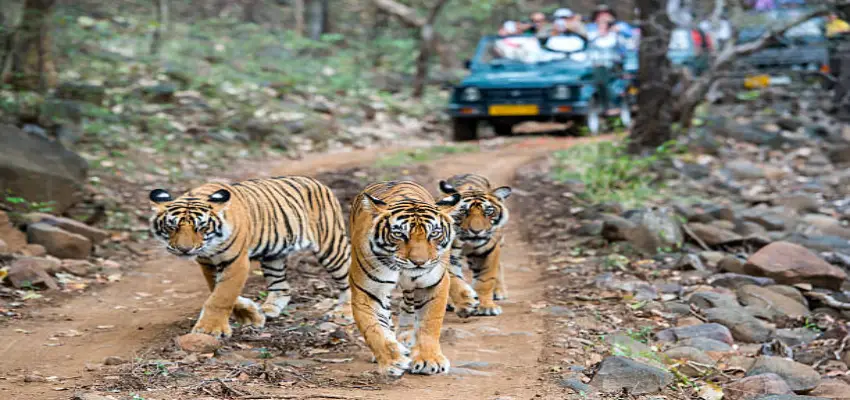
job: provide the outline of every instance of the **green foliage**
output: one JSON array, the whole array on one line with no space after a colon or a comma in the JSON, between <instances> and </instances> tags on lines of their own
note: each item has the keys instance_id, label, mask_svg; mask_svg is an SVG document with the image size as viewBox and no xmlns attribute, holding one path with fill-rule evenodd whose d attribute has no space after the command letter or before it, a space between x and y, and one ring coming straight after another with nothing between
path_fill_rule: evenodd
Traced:
<instances>
[{"instance_id":1,"label":"green foliage","mask_svg":"<svg viewBox=\"0 0 850 400\"><path fill-rule=\"evenodd\" d=\"M3 202L8 205L11 209L16 211L12 214L21 213L36 212L45 213L53 212L55 202L51 201L30 201L20 196L14 195L11 191L7 191L6 195L3 198Z\"/></svg>"},{"instance_id":2,"label":"green foliage","mask_svg":"<svg viewBox=\"0 0 850 400\"><path fill-rule=\"evenodd\" d=\"M397 167L433 161L447 155L465 153L477 151L478 147L474 145L440 145L430 147L412 150L413 151L403 151L391 154L380 159L376 163L376 167L380 168Z\"/></svg>"},{"instance_id":3,"label":"green foliage","mask_svg":"<svg viewBox=\"0 0 850 400\"><path fill-rule=\"evenodd\" d=\"M629 206L637 205L657 197L659 188L655 176L651 169L655 164L669 159L678 149L675 142L670 141L661 146L650 156L640 158L626 154L626 142L601 142L577 146L554 153L556 165L553 170L554 178L561 181L578 180L585 184L585 191L582 195L591 201L598 202L614 201Z\"/></svg>"}]
</instances>

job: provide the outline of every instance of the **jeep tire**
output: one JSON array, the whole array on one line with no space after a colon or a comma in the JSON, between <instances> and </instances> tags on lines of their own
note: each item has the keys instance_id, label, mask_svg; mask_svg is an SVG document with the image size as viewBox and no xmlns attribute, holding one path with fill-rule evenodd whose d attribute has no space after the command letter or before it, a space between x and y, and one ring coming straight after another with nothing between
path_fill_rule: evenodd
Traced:
<instances>
[{"instance_id":1,"label":"jeep tire","mask_svg":"<svg viewBox=\"0 0 850 400\"><path fill-rule=\"evenodd\" d=\"M493 122L492 125L493 130L496 135L505 137L508 136L512 136L513 132L513 128L516 124L509 122Z\"/></svg>"},{"instance_id":2,"label":"jeep tire","mask_svg":"<svg viewBox=\"0 0 850 400\"><path fill-rule=\"evenodd\" d=\"M455 141L467 141L476 140L478 135L478 120L471 118L458 118L456 117L452 119L453 137Z\"/></svg>"}]
</instances>

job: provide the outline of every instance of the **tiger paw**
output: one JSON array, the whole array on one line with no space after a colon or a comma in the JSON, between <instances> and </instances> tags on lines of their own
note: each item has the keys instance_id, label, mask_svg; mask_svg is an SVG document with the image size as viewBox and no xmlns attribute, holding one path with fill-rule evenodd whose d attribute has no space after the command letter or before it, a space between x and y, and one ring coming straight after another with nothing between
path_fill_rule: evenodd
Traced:
<instances>
[{"instance_id":1,"label":"tiger paw","mask_svg":"<svg viewBox=\"0 0 850 400\"><path fill-rule=\"evenodd\" d=\"M249 299L243 297L239 297L235 306L234 306L232 315L235 321L244 326L252 326L258 328L264 327L266 317L257 305Z\"/></svg>"},{"instance_id":2,"label":"tiger paw","mask_svg":"<svg viewBox=\"0 0 850 400\"><path fill-rule=\"evenodd\" d=\"M191 332L194 333L201 333L210 335L216 338L229 337L232 335L232 331L230 325L229 325L227 316L222 318L218 317L214 317L202 316L200 320L196 323Z\"/></svg>"},{"instance_id":3,"label":"tiger paw","mask_svg":"<svg viewBox=\"0 0 850 400\"><path fill-rule=\"evenodd\" d=\"M501 314L502 310L500 306L493 304L488 305L480 305L477 309L475 313L476 316L497 316Z\"/></svg>"},{"instance_id":4,"label":"tiger paw","mask_svg":"<svg viewBox=\"0 0 850 400\"><path fill-rule=\"evenodd\" d=\"M278 292L270 292L268 295L261 308L266 317L271 318L277 318L286 308L292 296L282 294Z\"/></svg>"},{"instance_id":5,"label":"tiger paw","mask_svg":"<svg viewBox=\"0 0 850 400\"><path fill-rule=\"evenodd\" d=\"M428 354L418 353L413 356L412 365L409 372L416 374L432 375L437 374L443 374L448 372L450 367L450 362L442 353L438 352L436 353Z\"/></svg>"},{"instance_id":6,"label":"tiger paw","mask_svg":"<svg viewBox=\"0 0 850 400\"><path fill-rule=\"evenodd\" d=\"M496 289L493 294L493 300L497 300L498 301L507 299L507 294L505 290L501 289Z\"/></svg>"},{"instance_id":7,"label":"tiger paw","mask_svg":"<svg viewBox=\"0 0 850 400\"><path fill-rule=\"evenodd\" d=\"M399 377L403 375L405 371L410 370L411 360L408 356L400 356L385 362L378 362L379 366L379 372L384 375L392 377Z\"/></svg>"},{"instance_id":8,"label":"tiger paw","mask_svg":"<svg viewBox=\"0 0 850 400\"><path fill-rule=\"evenodd\" d=\"M409 355L411 350L407 350L414 347L415 343L415 333L412 328L401 331L397 334L397 339L399 342L399 350L402 354Z\"/></svg>"}]
</instances>

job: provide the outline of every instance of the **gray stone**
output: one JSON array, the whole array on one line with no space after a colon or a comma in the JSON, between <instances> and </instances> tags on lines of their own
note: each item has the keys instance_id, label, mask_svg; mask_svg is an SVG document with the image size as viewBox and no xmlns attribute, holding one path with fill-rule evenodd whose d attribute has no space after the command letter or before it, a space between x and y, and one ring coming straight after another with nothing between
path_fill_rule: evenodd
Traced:
<instances>
[{"instance_id":1,"label":"gray stone","mask_svg":"<svg viewBox=\"0 0 850 400\"><path fill-rule=\"evenodd\" d=\"M91 253L92 248L92 244L90 240L84 236L66 231L60 228L44 223L37 223L28 225L27 230L27 238L30 243L38 244L44 246L49 254L59 258L84 259L88 258Z\"/></svg>"},{"instance_id":2,"label":"gray stone","mask_svg":"<svg viewBox=\"0 0 850 400\"><path fill-rule=\"evenodd\" d=\"M559 385L563 387L571 389L577 394L582 394L587 395L595 393L596 389L589 385L584 383L578 378L566 378L559 381Z\"/></svg>"},{"instance_id":3,"label":"gray stone","mask_svg":"<svg viewBox=\"0 0 850 400\"><path fill-rule=\"evenodd\" d=\"M697 237L710 246L714 246L742 238L742 237L734 232L716 227L715 226L701 223L690 223L686 225Z\"/></svg>"},{"instance_id":4,"label":"gray stone","mask_svg":"<svg viewBox=\"0 0 850 400\"><path fill-rule=\"evenodd\" d=\"M733 160L725 164L726 169L728 170L734 179L741 180L745 180L762 179L766 177L766 173L762 167L756 164L746 160Z\"/></svg>"},{"instance_id":5,"label":"gray stone","mask_svg":"<svg viewBox=\"0 0 850 400\"><path fill-rule=\"evenodd\" d=\"M28 213L23 218L30 223L45 223L49 225L55 226L69 232L81 235L87 238L93 243L100 243L109 238L110 234L108 231L102 230L72 219L41 213Z\"/></svg>"},{"instance_id":6,"label":"gray stone","mask_svg":"<svg viewBox=\"0 0 850 400\"><path fill-rule=\"evenodd\" d=\"M810 366L787 359L779 357L761 356L756 361L754 365L747 371L746 376L753 376L768 373L773 373L783 378L793 392L797 393L809 391L817 387L820 381L820 374Z\"/></svg>"},{"instance_id":7,"label":"gray stone","mask_svg":"<svg viewBox=\"0 0 850 400\"><path fill-rule=\"evenodd\" d=\"M709 321L721 324L729 328L733 338L740 341L750 343L761 343L769 340L776 328L754 317L748 313L743 308L729 309L714 308L704 311L704 315Z\"/></svg>"},{"instance_id":8,"label":"gray stone","mask_svg":"<svg viewBox=\"0 0 850 400\"><path fill-rule=\"evenodd\" d=\"M626 240L626 232L635 229L636 225L632 222L619 216L606 214L602 216L603 222L601 234L604 238L610 241L621 241Z\"/></svg>"},{"instance_id":9,"label":"gray stone","mask_svg":"<svg viewBox=\"0 0 850 400\"><path fill-rule=\"evenodd\" d=\"M744 266L747 261L735 256L730 255L721 260L718 264L718 268L723 271L738 274L742 274L744 270Z\"/></svg>"},{"instance_id":10,"label":"gray stone","mask_svg":"<svg viewBox=\"0 0 850 400\"><path fill-rule=\"evenodd\" d=\"M824 397L816 397L812 396L798 395L789 394L787 395L769 395L757 397L752 400L831 400Z\"/></svg>"},{"instance_id":11,"label":"gray stone","mask_svg":"<svg viewBox=\"0 0 850 400\"><path fill-rule=\"evenodd\" d=\"M792 209L799 213L804 212L817 212L820 206L820 201L816 196L803 193L791 194L782 196L774 201L774 204Z\"/></svg>"},{"instance_id":12,"label":"gray stone","mask_svg":"<svg viewBox=\"0 0 850 400\"><path fill-rule=\"evenodd\" d=\"M783 239L789 242L796 244L817 252L826 252L837 251L846 253L850 253L850 241L841 237L828 235L806 235L795 233Z\"/></svg>"},{"instance_id":13,"label":"gray stone","mask_svg":"<svg viewBox=\"0 0 850 400\"><path fill-rule=\"evenodd\" d=\"M755 398L756 396L768 394L793 394L792 390L781 376L773 373L766 373L757 375L745 377L739 380L728 383L724 388L724 400L742 400Z\"/></svg>"},{"instance_id":14,"label":"gray stone","mask_svg":"<svg viewBox=\"0 0 850 400\"><path fill-rule=\"evenodd\" d=\"M763 227L769 231L783 231L786 227L786 220L781 216L768 211L751 210L748 212L741 216L746 221L753 222Z\"/></svg>"},{"instance_id":15,"label":"gray stone","mask_svg":"<svg viewBox=\"0 0 850 400\"><path fill-rule=\"evenodd\" d=\"M810 313L807 307L796 299L784 295L765 287L751 285L747 285L738 289L738 298L742 304L768 310L772 314L776 316L796 317L801 316L808 316Z\"/></svg>"},{"instance_id":16,"label":"gray stone","mask_svg":"<svg viewBox=\"0 0 850 400\"><path fill-rule=\"evenodd\" d=\"M815 214L807 214L802 217L802 221L808 226L816 227L821 234L828 236L835 236L840 237L846 240L850 240L850 229L847 228L841 225L840 221L834 218L825 215Z\"/></svg>"},{"instance_id":17,"label":"gray stone","mask_svg":"<svg viewBox=\"0 0 850 400\"><path fill-rule=\"evenodd\" d=\"M590 385L606 393L619 393L624 390L633 395L657 393L672 382L674 378L673 374L663 369L640 363L624 357L614 356L605 358L591 381Z\"/></svg>"},{"instance_id":18,"label":"gray stone","mask_svg":"<svg viewBox=\"0 0 850 400\"><path fill-rule=\"evenodd\" d=\"M637 224L636 228L631 230L626 231L626 239L638 249L647 254L655 255L659 250L666 249L678 249L684 241L684 237L678 222L669 210L662 208L638 212L631 220Z\"/></svg>"},{"instance_id":19,"label":"gray stone","mask_svg":"<svg viewBox=\"0 0 850 400\"><path fill-rule=\"evenodd\" d=\"M49 273L52 270L56 270L59 266L59 262L54 259L50 259L30 257L22 257L12 262L8 269L6 279L13 287L18 288L38 287L58 290L59 286Z\"/></svg>"},{"instance_id":20,"label":"gray stone","mask_svg":"<svg viewBox=\"0 0 850 400\"><path fill-rule=\"evenodd\" d=\"M737 289L743 286L748 285L764 286L771 285L775 283L774 279L733 273L724 273L711 276L707 279L708 284L719 287L723 287L731 289ZM741 267L743 267L743 263L742 261Z\"/></svg>"},{"instance_id":21,"label":"gray stone","mask_svg":"<svg viewBox=\"0 0 850 400\"><path fill-rule=\"evenodd\" d=\"M721 308L738 308L740 305L735 295L733 294L720 293L708 291L701 291L691 294L688 298L688 303L696 306L703 310L720 307Z\"/></svg>"},{"instance_id":22,"label":"gray stone","mask_svg":"<svg viewBox=\"0 0 850 400\"><path fill-rule=\"evenodd\" d=\"M681 270L688 270L705 271L706 268L701 259L697 255L687 253L682 255L676 263L676 269Z\"/></svg>"},{"instance_id":23,"label":"gray stone","mask_svg":"<svg viewBox=\"0 0 850 400\"><path fill-rule=\"evenodd\" d=\"M661 341L672 342L681 341L693 338L706 338L716 340L730 345L735 344L730 330L726 327L717 323L708 323L704 324L684 327L669 328L656 333L656 338Z\"/></svg>"},{"instance_id":24,"label":"gray stone","mask_svg":"<svg viewBox=\"0 0 850 400\"><path fill-rule=\"evenodd\" d=\"M676 347L665 351L664 354L667 358L666 362L669 364L677 363L679 372L692 377L701 375L713 367L716 363L714 359L701 350L693 347Z\"/></svg>"},{"instance_id":25,"label":"gray stone","mask_svg":"<svg viewBox=\"0 0 850 400\"><path fill-rule=\"evenodd\" d=\"M722 352L720 353L730 352L734 350L729 344L713 339L702 337L694 337L677 342L676 344L680 346L696 348L706 352Z\"/></svg>"},{"instance_id":26,"label":"gray stone","mask_svg":"<svg viewBox=\"0 0 850 400\"><path fill-rule=\"evenodd\" d=\"M777 329L775 333L776 338L786 345L792 347L810 343L821 336L820 332L815 331L807 328L792 328L790 329Z\"/></svg>"},{"instance_id":27,"label":"gray stone","mask_svg":"<svg viewBox=\"0 0 850 400\"><path fill-rule=\"evenodd\" d=\"M64 148L61 144L28 134L11 125L0 125L0 148L4 149L0 154L0 192L20 197L29 202L41 202L48 203L56 213L61 213L77 201L76 192L85 182L89 164L83 158Z\"/></svg>"}]
</instances>

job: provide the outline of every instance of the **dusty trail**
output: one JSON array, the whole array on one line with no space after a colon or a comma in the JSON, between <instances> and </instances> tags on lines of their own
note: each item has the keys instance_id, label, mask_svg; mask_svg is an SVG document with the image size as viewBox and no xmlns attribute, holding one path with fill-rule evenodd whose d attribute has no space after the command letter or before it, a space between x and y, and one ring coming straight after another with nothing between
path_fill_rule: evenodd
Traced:
<instances>
[{"instance_id":1,"label":"dusty trail","mask_svg":"<svg viewBox=\"0 0 850 400\"><path fill-rule=\"evenodd\" d=\"M34 310L31 318L0 328L0 398L67 399L71 393L59 389L78 387L92 381L100 373L87 370L86 365L98 365L109 355L130 359L150 345L170 340L194 318L208 291L195 264L170 257L158 248L149 249L152 260L124 276L123 281L69 300L60 305ZM541 266L534 265L527 254L518 229L522 216L514 213L508 231L503 263L510 298L502 303L504 312L500 317L461 320L449 312L445 326L450 331L444 337L444 350L454 366L469 364L483 372L466 370L467 374L436 377L409 376L379 392L352 393L349 389L344 394L353 398L388 399L438 399L549 398L539 378L537 363L544 337L542 316L531 313L531 305L542 300L543 293L539 282ZM431 163L432 181L423 184L436 187L437 180L457 173L472 172L484 175L497 185L511 183L517 168L555 150L565 148L577 143L609 138L601 137L594 139L567 139L537 138L512 142L497 150L453 156ZM365 151L312 157L302 160L285 162L270 168L256 168L254 175L315 174L322 171L371 163L380 153ZM355 362L338 366L340 374L374 369L365 351L355 355ZM33 374L49 378L48 382L23 384L18 377ZM338 391L315 389L313 393L342 394ZM517 194L510 202L532 201Z\"/></svg>"}]
</instances>

